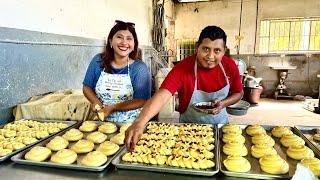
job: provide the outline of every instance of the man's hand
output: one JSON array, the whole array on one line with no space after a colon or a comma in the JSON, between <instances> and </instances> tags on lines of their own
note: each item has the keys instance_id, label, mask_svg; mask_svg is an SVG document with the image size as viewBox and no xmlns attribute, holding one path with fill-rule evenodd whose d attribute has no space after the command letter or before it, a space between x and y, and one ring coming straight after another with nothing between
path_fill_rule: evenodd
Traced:
<instances>
[{"instance_id":1,"label":"man's hand","mask_svg":"<svg viewBox=\"0 0 320 180\"><path fill-rule=\"evenodd\" d=\"M221 109L225 108L224 107L223 102L221 100L217 99L215 99L214 101L213 99L214 108L212 110L212 114L214 114L215 115L220 113Z\"/></svg>"},{"instance_id":2,"label":"man's hand","mask_svg":"<svg viewBox=\"0 0 320 180\"><path fill-rule=\"evenodd\" d=\"M125 144L128 151L132 152L134 150L135 146L142 134L144 130L145 124L140 122L136 121L125 131Z\"/></svg>"}]
</instances>

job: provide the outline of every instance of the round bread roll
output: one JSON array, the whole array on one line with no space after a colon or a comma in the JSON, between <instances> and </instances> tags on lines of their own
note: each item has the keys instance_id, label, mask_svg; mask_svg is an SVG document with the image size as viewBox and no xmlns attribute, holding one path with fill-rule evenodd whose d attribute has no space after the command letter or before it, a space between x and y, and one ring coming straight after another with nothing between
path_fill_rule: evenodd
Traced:
<instances>
[{"instance_id":1,"label":"round bread roll","mask_svg":"<svg viewBox=\"0 0 320 180\"><path fill-rule=\"evenodd\" d=\"M49 128L48 129L48 133L51 134L55 133L61 130L59 129L61 128L55 127L51 127Z\"/></svg>"},{"instance_id":2,"label":"round bread roll","mask_svg":"<svg viewBox=\"0 0 320 180\"><path fill-rule=\"evenodd\" d=\"M81 130L83 132L91 132L96 130L98 126L95 122L89 121L84 121L80 127L79 126L79 130Z\"/></svg>"},{"instance_id":3,"label":"round bread roll","mask_svg":"<svg viewBox=\"0 0 320 180\"><path fill-rule=\"evenodd\" d=\"M299 160L305 159L308 158L314 157L314 154L312 150L304 145L292 145L294 146L289 146L289 147L286 152L288 156L294 159Z\"/></svg>"},{"instance_id":4,"label":"round bread roll","mask_svg":"<svg viewBox=\"0 0 320 180\"><path fill-rule=\"evenodd\" d=\"M76 152L77 153L86 153L91 152L94 148L94 143L90 141L82 139L80 140L73 145L72 145L70 149Z\"/></svg>"},{"instance_id":5,"label":"round bread roll","mask_svg":"<svg viewBox=\"0 0 320 180\"><path fill-rule=\"evenodd\" d=\"M120 133L124 133L132 124L132 122L128 123L127 123L121 126L120 129Z\"/></svg>"},{"instance_id":6,"label":"round bread roll","mask_svg":"<svg viewBox=\"0 0 320 180\"><path fill-rule=\"evenodd\" d=\"M106 141L102 143L102 145L101 143L97 149L97 151L99 151L106 155L107 156L113 155L114 154L118 151L120 147L116 144L110 141Z\"/></svg>"},{"instance_id":7,"label":"round bread roll","mask_svg":"<svg viewBox=\"0 0 320 180\"><path fill-rule=\"evenodd\" d=\"M83 135L83 133L77 129L73 129L75 128L68 130L62 137L67 140L70 141L77 141L81 139L82 139Z\"/></svg>"},{"instance_id":8,"label":"round bread roll","mask_svg":"<svg viewBox=\"0 0 320 180\"><path fill-rule=\"evenodd\" d=\"M99 126L99 131L103 133L109 134L113 133L117 131L117 127L114 123L108 122L104 123L103 125Z\"/></svg>"},{"instance_id":9,"label":"round bread roll","mask_svg":"<svg viewBox=\"0 0 320 180\"><path fill-rule=\"evenodd\" d=\"M320 176L320 160L318 158L312 157L314 158L309 158L303 159L301 160L301 164L302 164L308 167L316 176Z\"/></svg>"},{"instance_id":10,"label":"round bread roll","mask_svg":"<svg viewBox=\"0 0 320 180\"><path fill-rule=\"evenodd\" d=\"M235 133L224 133L223 136L222 140L224 143L235 142L241 143L245 143L245 139L241 134Z\"/></svg>"},{"instance_id":11,"label":"round bread roll","mask_svg":"<svg viewBox=\"0 0 320 180\"><path fill-rule=\"evenodd\" d=\"M313 140L318 141L320 141L320 133L315 134L313 136Z\"/></svg>"},{"instance_id":12,"label":"round bread roll","mask_svg":"<svg viewBox=\"0 0 320 180\"><path fill-rule=\"evenodd\" d=\"M36 161L40 162L46 160L51 154L52 153L50 149L45 147L37 146L34 147L29 151L25 154L25 159L27 160Z\"/></svg>"},{"instance_id":13,"label":"round bread roll","mask_svg":"<svg viewBox=\"0 0 320 180\"><path fill-rule=\"evenodd\" d=\"M4 136L8 138L13 137L17 136L16 135L16 131L14 130L8 130L4 132Z\"/></svg>"},{"instance_id":14,"label":"round bread roll","mask_svg":"<svg viewBox=\"0 0 320 180\"><path fill-rule=\"evenodd\" d=\"M47 130L40 130L36 132L35 135L37 139L41 139L45 137L49 136L49 134Z\"/></svg>"},{"instance_id":15,"label":"round bread roll","mask_svg":"<svg viewBox=\"0 0 320 180\"><path fill-rule=\"evenodd\" d=\"M288 163L284 160L277 154L275 155L266 155L260 158L259 161L260 167L262 170L263 171L270 174L284 174L288 173L289 169L289 167Z\"/></svg>"},{"instance_id":16,"label":"round bread roll","mask_svg":"<svg viewBox=\"0 0 320 180\"><path fill-rule=\"evenodd\" d=\"M269 155L269 154L273 155L278 153L277 152L273 147L268 145L269 144L258 144L251 146L251 152L252 156L256 158L260 158L264 156L265 155Z\"/></svg>"},{"instance_id":17,"label":"round bread roll","mask_svg":"<svg viewBox=\"0 0 320 180\"><path fill-rule=\"evenodd\" d=\"M107 156L102 153L103 152L98 151L94 151L89 153L81 160L81 164L87 166L92 166L97 167L102 165L107 162Z\"/></svg>"},{"instance_id":18,"label":"round bread roll","mask_svg":"<svg viewBox=\"0 0 320 180\"><path fill-rule=\"evenodd\" d=\"M24 144L20 142L17 142L14 141L10 142L3 147L6 149L8 149L17 150L22 148L25 147L25 144Z\"/></svg>"},{"instance_id":19,"label":"round bread roll","mask_svg":"<svg viewBox=\"0 0 320 180\"><path fill-rule=\"evenodd\" d=\"M86 139L98 144L102 143L103 142L107 139L107 135L105 135L105 134L98 131L96 131L94 132L89 134L86 138Z\"/></svg>"},{"instance_id":20,"label":"round bread roll","mask_svg":"<svg viewBox=\"0 0 320 180\"><path fill-rule=\"evenodd\" d=\"M235 142L231 142L226 144L223 146L223 151L226 155L233 156L246 156L248 153L248 151L244 144Z\"/></svg>"},{"instance_id":21,"label":"round bread roll","mask_svg":"<svg viewBox=\"0 0 320 180\"><path fill-rule=\"evenodd\" d=\"M270 136L266 134L256 134L258 135L254 135L251 139L253 144L265 144L271 147L272 147L276 144L275 143L274 139Z\"/></svg>"},{"instance_id":22,"label":"round bread roll","mask_svg":"<svg viewBox=\"0 0 320 180\"><path fill-rule=\"evenodd\" d=\"M275 127L274 127L271 132L273 136L280 138L283 136L281 135L289 134L293 134L293 133L290 129L289 127L279 126Z\"/></svg>"},{"instance_id":23,"label":"round bread roll","mask_svg":"<svg viewBox=\"0 0 320 180\"><path fill-rule=\"evenodd\" d=\"M35 139L37 138L29 137L23 137L22 144L23 142L26 146L27 145L31 144L39 140Z\"/></svg>"},{"instance_id":24,"label":"round bread roll","mask_svg":"<svg viewBox=\"0 0 320 180\"><path fill-rule=\"evenodd\" d=\"M304 140L300 137L294 134L286 134L282 136L280 140L281 144L285 147L288 147L294 145L303 145L305 144Z\"/></svg>"},{"instance_id":25,"label":"round bread roll","mask_svg":"<svg viewBox=\"0 0 320 180\"><path fill-rule=\"evenodd\" d=\"M227 124L222 127L222 131L223 133L227 133L234 132L232 133L242 134L242 130L240 126L232 124Z\"/></svg>"},{"instance_id":26,"label":"round bread roll","mask_svg":"<svg viewBox=\"0 0 320 180\"><path fill-rule=\"evenodd\" d=\"M119 145L125 144L124 143L125 136L124 131L123 133L119 133L111 138L110 141L115 143Z\"/></svg>"},{"instance_id":27,"label":"round bread roll","mask_svg":"<svg viewBox=\"0 0 320 180\"><path fill-rule=\"evenodd\" d=\"M246 172L250 171L251 167L251 165L249 161L245 158L241 156L228 156L223 162L224 165L228 171L237 172Z\"/></svg>"},{"instance_id":28,"label":"round bread roll","mask_svg":"<svg viewBox=\"0 0 320 180\"><path fill-rule=\"evenodd\" d=\"M66 148L69 144L69 142L67 140L60 136L57 136L52 139L50 141L47 145L46 143L46 147L52 150L53 151L58 151Z\"/></svg>"},{"instance_id":29,"label":"round bread roll","mask_svg":"<svg viewBox=\"0 0 320 180\"><path fill-rule=\"evenodd\" d=\"M7 155L11 153L12 151L12 149L6 149L0 148L0 157L6 156Z\"/></svg>"},{"instance_id":30,"label":"round bread roll","mask_svg":"<svg viewBox=\"0 0 320 180\"><path fill-rule=\"evenodd\" d=\"M264 128L262 126L258 125L249 125L246 129L246 133L251 136L253 136L259 134L266 134L266 132Z\"/></svg>"},{"instance_id":31,"label":"round bread roll","mask_svg":"<svg viewBox=\"0 0 320 180\"><path fill-rule=\"evenodd\" d=\"M51 161L55 163L64 164L71 164L75 162L77 158L77 153L69 149L64 149L60 150L56 153L51 156Z\"/></svg>"}]
</instances>

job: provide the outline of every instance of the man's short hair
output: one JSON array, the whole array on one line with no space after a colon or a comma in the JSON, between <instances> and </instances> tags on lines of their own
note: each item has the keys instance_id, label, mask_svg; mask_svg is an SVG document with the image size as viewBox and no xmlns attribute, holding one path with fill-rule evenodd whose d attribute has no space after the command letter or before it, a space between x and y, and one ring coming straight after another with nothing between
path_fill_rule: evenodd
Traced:
<instances>
[{"instance_id":1,"label":"man's short hair","mask_svg":"<svg viewBox=\"0 0 320 180\"><path fill-rule=\"evenodd\" d=\"M203 39L208 38L213 41L217 39L223 39L225 45L226 45L227 37L226 32L225 34L224 30L217 26L208 26L204 28L201 32L199 37L198 44L201 44L203 40Z\"/></svg>"}]
</instances>

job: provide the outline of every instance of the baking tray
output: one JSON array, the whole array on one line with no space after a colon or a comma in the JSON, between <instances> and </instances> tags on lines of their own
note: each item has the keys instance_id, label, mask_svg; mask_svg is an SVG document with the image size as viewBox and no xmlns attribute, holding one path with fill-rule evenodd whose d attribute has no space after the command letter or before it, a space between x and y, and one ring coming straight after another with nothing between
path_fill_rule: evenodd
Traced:
<instances>
[{"instance_id":1,"label":"baking tray","mask_svg":"<svg viewBox=\"0 0 320 180\"><path fill-rule=\"evenodd\" d=\"M139 163L132 163L123 161L122 158L123 155L128 152L125 148L116 156L112 162L117 168L127 169L142 170L159 172L170 173L184 174L191 175L212 176L219 172L219 159L218 155L219 155L217 146L218 147L219 145L217 139L217 127L215 124L213 127L215 139L214 146L215 144L214 153L214 160L215 166L206 170L198 170L194 169L182 168L174 167L166 165L151 165ZM178 125L178 126L183 124L185 123L169 123L171 124Z\"/></svg>"},{"instance_id":2,"label":"baking tray","mask_svg":"<svg viewBox=\"0 0 320 180\"><path fill-rule=\"evenodd\" d=\"M31 120L46 123L54 122L59 123L64 123L68 125L68 127L57 132L51 134L43 138L42 138L35 142L27 145L20 149L16 150L5 156L1 157L0 158L0 163L4 161L14 155L36 144L46 139L56 135L57 133L66 131L67 130L75 126L81 122L75 121L70 121L52 120L48 120L30 119L22 119L17 121ZM2 129L6 124L5 125L1 125L0 128ZM9 124L8 122L7 124Z\"/></svg>"},{"instance_id":3,"label":"baking tray","mask_svg":"<svg viewBox=\"0 0 320 180\"><path fill-rule=\"evenodd\" d=\"M313 135L316 134L316 129L320 128L319 126L294 126L294 128L310 146L314 147L314 150L312 150L317 152L317 154L320 154L320 142L316 141L313 140Z\"/></svg>"},{"instance_id":4,"label":"baking tray","mask_svg":"<svg viewBox=\"0 0 320 180\"><path fill-rule=\"evenodd\" d=\"M269 179L280 178L291 179L295 172L297 163L301 161L299 161L291 158L286 155L286 148L280 144L280 138L277 138L273 136L271 136L271 132L272 128L277 126L260 125L266 129L268 135L269 135L275 140L275 144L274 148L278 153L289 165L289 172L286 174L280 175L276 175L270 174L263 172L260 168L259 161L260 160L251 156L251 148L252 144L251 140L251 136L247 135L245 131L245 128L249 125L238 125L243 129L242 134L246 139L245 144L245 145L248 151L248 155L244 157L249 161L251 165L251 169L250 171L245 173L233 172L227 170L223 164L223 159L224 161L227 157L228 156L224 154L222 150L223 145L225 144L222 140L222 135L223 135L221 127L224 125L222 124L218 124L218 126L219 132L218 130L219 141L220 147L219 145L220 161L220 171L226 175L228 176L239 177L259 179ZM289 127L293 133L299 136L305 140L298 131L294 128ZM313 150L315 154L315 156L319 156L319 153L314 150L316 149L306 142L306 146Z\"/></svg>"},{"instance_id":5,"label":"baking tray","mask_svg":"<svg viewBox=\"0 0 320 180\"><path fill-rule=\"evenodd\" d=\"M12 157L11 160L15 162L20 164L33 165L58 168L68 169L72 169L90 171L101 171L105 169L111 162L116 155L122 150L124 146L122 145L121 145L118 151L113 155L112 156L108 156L108 159L106 163L101 166L97 167L85 166L80 164L81 159L88 153L82 154L76 154L78 155L77 160L75 163L68 165L55 163L49 161L50 157L46 161L40 162L33 161L24 159L24 155L32 148L29 148ZM51 140L55 137L51 137L35 145L44 146ZM111 134L107 134L107 140L108 140L115 135L119 133L119 126L118 129L116 133ZM78 141L73 142L69 142L68 148L69 148ZM84 135L82 139L86 139L84 138L91 132L83 132ZM105 122L97 121L92 121L100 125L101 125ZM75 128L79 128L81 124L82 123L80 123L73 127ZM66 132L61 132L57 134L56 135L56 136L60 135L61 136ZM99 145L95 144L93 145L95 145L94 149L96 149Z\"/></svg>"}]
</instances>

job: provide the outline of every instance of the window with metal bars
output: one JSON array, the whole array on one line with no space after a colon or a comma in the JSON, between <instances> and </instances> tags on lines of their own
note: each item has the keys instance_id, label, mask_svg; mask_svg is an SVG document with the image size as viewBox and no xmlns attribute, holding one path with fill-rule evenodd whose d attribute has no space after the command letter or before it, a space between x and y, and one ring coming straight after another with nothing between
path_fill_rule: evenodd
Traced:
<instances>
[{"instance_id":1,"label":"window with metal bars","mask_svg":"<svg viewBox=\"0 0 320 180\"><path fill-rule=\"evenodd\" d=\"M197 40L195 39L178 39L177 42L177 60L180 61L189 56L195 54L196 50L196 45L195 45Z\"/></svg>"},{"instance_id":2,"label":"window with metal bars","mask_svg":"<svg viewBox=\"0 0 320 180\"><path fill-rule=\"evenodd\" d=\"M320 18L293 18L291 19L278 19L262 20L260 26L260 36L259 53L285 53L314 52L320 52Z\"/></svg>"}]
</instances>

